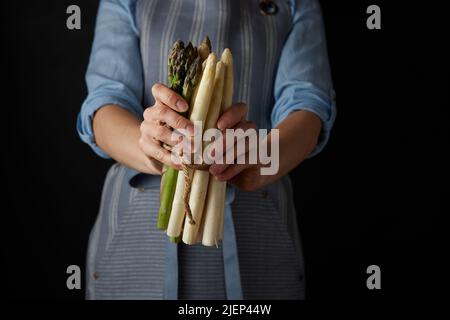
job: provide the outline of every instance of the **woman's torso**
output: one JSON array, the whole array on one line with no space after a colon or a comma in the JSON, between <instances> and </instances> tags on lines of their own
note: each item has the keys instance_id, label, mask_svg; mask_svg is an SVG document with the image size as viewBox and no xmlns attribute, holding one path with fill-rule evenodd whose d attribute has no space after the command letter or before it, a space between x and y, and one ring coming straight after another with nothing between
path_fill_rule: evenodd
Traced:
<instances>
[{"instance_id":1,"label":"woman's torso","mask_svg":"<svg viewBox=\"0 0 450 320\"><path fill-rule=\"evenodd\" d=\"M145 106L151 105L153 101L150 88L156 82L167 83L167 57L172 43L178 39L198 45L207 34L212 42L213 51L220 55L224 48L230 48L234 56L235 74L234 102L246 102L250 108L248 119L256 123L259 128L270 128L270 115L273 104L273 91L274 79L278 62L282 47L292 25L291 8L288 1L275 1L279 9L277 14L272 16L261 14L259 8L259 0L139 0L136 5L135 15L136 23L139 32L141 56L143 66L144 88L143 102Z\"/></svg>"},{"instance_id":2,"label":"woman's torso","mask_svg":"<svg viewBox=\"0 0 450 320\"><path fill-rule=\"evenodd\" d=\"M224 48L230 48L234 56L235 70L234 102L246 102L250 108L248 119L256 123L259 128L270 128L270 115L273 104L274 79L281 50L292 24L292 18L288 1L276 1L280 11L274 16L264 16L259 11L259 0L138 0L136 4L135 17L139 34L145 91L142 98L145 106L151 105L153 101L150 88L156 82L167 83L167 56L173 42L179 38L197 45L208 34L214 50L219 56ZM163 279L165 272L165 234L156 229L156 212L159 205L159 177L139 174L122 166L115 165L110 171L103 194L103 204L91 237L88 258L88 298L163 298ZM289 179L285 178L257 192L237 192L232 207L239 257L239 262L244 298L299 298L303 296L303 263ZM199 246L179 246L179 298L220 297L224 295L222 246L216 250Z\"/></svg>"}]
</instances>

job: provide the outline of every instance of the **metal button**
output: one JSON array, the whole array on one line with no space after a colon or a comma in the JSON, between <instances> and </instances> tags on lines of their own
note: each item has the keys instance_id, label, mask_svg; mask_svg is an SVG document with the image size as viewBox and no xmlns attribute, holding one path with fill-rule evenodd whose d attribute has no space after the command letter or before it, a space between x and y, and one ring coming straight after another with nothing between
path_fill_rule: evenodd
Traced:
<instances>
[{"instance_id":1,"label":"metal button","mask_svg":"<svg viewBox=\"0 0 450 320\"><path fill-rule=\"evenodd\" d=\"M93 275L93 276L96 281L99 277L100 275L98 272L94 272Z\"/></svg>"},{"instance_id":2,"label":"metal button","mask_svg":"<svg viewBox=\"0 0 450 320\"><path fill-rule=\"evenodd\" d=\"M277 14L278 10L278 6L272 1L268 0L262 0L259 5L260 10L261 14L266 15L273 15Z\"/></svg>"}]
</instances>

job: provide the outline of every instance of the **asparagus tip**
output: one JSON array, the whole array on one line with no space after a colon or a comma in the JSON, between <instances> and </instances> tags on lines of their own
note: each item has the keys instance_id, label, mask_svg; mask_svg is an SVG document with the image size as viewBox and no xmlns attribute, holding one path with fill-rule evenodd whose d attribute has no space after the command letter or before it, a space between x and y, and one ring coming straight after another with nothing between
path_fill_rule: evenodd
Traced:
<instances>
[{"instance_id":1,"label":"asparagus tip","mask_svg":"<svg viewBox=\"0 0 450 320\"><path fill-rule=\"evenodd\" d=\"M203 41L202 44L204 44L208 47L211 52L212 49L211 42L208 36L206 36Z\"/></svg>"}]
</instances>

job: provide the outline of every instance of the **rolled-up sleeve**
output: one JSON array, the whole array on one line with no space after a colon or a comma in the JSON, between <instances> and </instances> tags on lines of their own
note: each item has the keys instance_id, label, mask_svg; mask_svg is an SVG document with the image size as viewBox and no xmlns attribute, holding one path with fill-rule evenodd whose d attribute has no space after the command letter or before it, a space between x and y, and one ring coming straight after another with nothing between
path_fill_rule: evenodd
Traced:
<instances>
[{"instance_id":1,"label":"rolled-up sleeve","mask_svg":"<svg viewBox=\"0 0 450 320\"><path fill-rule=\"evenodd\" d=\"M297 0L292 2L293 22L293 27L284 45L275 79L275 103L271 115L272 128L279 124L291 113L298 110L307 110L317 115L322 120L322 131L317 145L309 157L313 156L321 151L327 142L336 114L335 96L330 72L324 28L320 6L316 0Z\"/></svg>"},{"instance_id":2,"label":"rolled-up sleeve","mask_svg":"<svg viewBox=\"0 0 450 320\"><path fill-rule=\"evenodd\" d=\"M92 124L93 116L98 109L107 104L113 104L118 105L130 111L141 119L143 110L142 105L143 81L138 32L134 20L135 1L107 0L102 0L99 6L95 30L95 34L88 67L86 74L86 80L88 91L88 95L83 104L77 119L77 130L81 139L91 147L101 157L108 158L110 157L96 145Z\"/></svg>"}]
</instances>

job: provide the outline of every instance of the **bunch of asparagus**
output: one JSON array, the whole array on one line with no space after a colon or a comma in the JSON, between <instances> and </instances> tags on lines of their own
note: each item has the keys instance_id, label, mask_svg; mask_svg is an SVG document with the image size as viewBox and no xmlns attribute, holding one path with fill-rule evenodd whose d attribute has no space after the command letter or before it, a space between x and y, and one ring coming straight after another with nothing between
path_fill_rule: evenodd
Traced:
<instances>
[{"instance_id":1,"label":"bunch of asparagus","mask_svg":"<svg viewBox=\"0 0 450 320\"><path fill-rule=\"evenodd\" d=\"M187 244L194 244L200 242L206 246L217 245L223 234L224 207L226 187L226 183L218 180L206 170L200 170L193 167L185 167L185 171L181 174L173 168L165 165L161 185L161 203L159 213L158 228L166 231L172 242L182 241ZM216 56L211 50L210 40L207 36L197 49L190 43L186 46L179 40L175 42L169 55L168 68L169 87L181 95L191 106L184 116L188 115L191 121L202 121L204 130L214 128L221 113L227 108L231 106L233 93L233 59L229 49L225 49L219 62ZM203 147L207 146L206 142Z\"/></svg>"}]
</instances>

